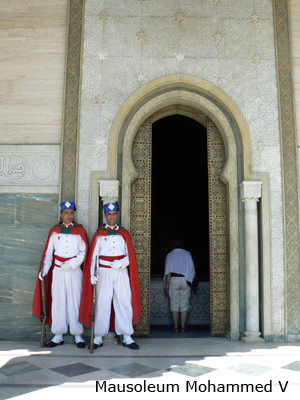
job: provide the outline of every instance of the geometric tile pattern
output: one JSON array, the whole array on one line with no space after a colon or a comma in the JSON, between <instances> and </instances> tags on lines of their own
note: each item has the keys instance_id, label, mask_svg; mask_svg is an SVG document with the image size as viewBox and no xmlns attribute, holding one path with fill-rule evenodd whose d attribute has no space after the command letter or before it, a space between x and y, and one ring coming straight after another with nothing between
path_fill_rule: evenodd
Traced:
<instances>
[{"instance_id":1,"label":"geometric tile pattern","mask_svg":"<svg viewBox=\"0 0 300 400\"><path fill-rule=\"evenodd\" d=\"M69 377L72 377L80 375L87 374L93 372L100 371L100 369L81 363L74 363L76 364L71 364L58 367L50 369L53 371Z\"/></svg>"},{"instance_id":2,"label":"geometric tile pattern","mask_svg":"<svg viewBox=\"0 0 300 400\"><path fill-rule=\"evenodd\" d=\"M83 18L84 0L70 0L69 8L68 45L66 64L65 93L64 115L63 122L62 155L61 184L61 195L62 201L69 200L75 201L76 186L77 156L77 145L79 126L78 118L79 114L80 88L81 78L81 51Z\"/></svg>"},{"instance_id":3,"label":"geometric tile pattern","mask_svg":"<svg viewBox=\"0 0 300 400\"><path fill-rule=\"evenodd\" d=\"M300 388L300 355L299 348L293 346L279 347L271 343L255 346L244 345L240 341L232 342L225 339L213 338L177 338L166 332L168 339L163 331L163 336L156 339L137 339L141 350L134 352L119 345L105 345L90 355L87 349L79 352L75 346L64 345L49 351L40 351L38 343L22 344L12 350L12 344L1 344L0 359L1 366L0 373L0 399L17 398L40 398L41 393L45 398L67 398L71 392L73 398L77 398L79 392L95 391L95 382L99 382L98 390L104 392L103 387L112 388L119 386L120 392L125 385L135 385L140 388L142 383L158 385L162 389L162 385L177 383L181 393L185 393L186 384L189 383L191 393L195 387L204 388L209 385L211 390L219 386L235 384L237 390L241 391L241 384L273 384L272 394L282 393L285 387L287 394L294 399L299 398Z\"/></svg>"},{"instance_id":4,"label":"geometric tile pattern","mask_svg":"<svg viewBox=\"0 0 300 400\"><path fill-rule=\"evenodd\" d=\"M173 372L180 373L180 374L195 378L204 375L213 371L216 371L216 369L203 366L195 365L191 363L192 364L187 364L170 368L169 370Z\"/></svg>"},{"instance_id":5,"label":"geometric tile pattern","mask_svg":"<svg viewBox=\"0 0 300 400\"><path fill-rule=\"evenodd\" d=\"M289 12L288 1L284 0L274 0L275 31L278 39L276 42L277 58L279 72L278 77L279 89L279 105L280 115L282 151L282 167L284 194L284 208L282 217L285 219L285 249L286 299L287 303L285 306L287 311L286 320L286 333L292 336L296 339L300 339L300 316L299 312L300 304L300 285L299 266L300 248L299 225L299 197L298 187L299 183L297 170L298 158L297 140L294 111L294 102L292 65L289 30L284 27L289 26ZM279 311L274 310L274 315Z\"/></svg>"},{"instance_id":6,"label":"geometric tile pattern","mask_svg":"<svg viewBox=\"0 0 300 400\"><path fill-rule=\"evenodd\" d=\"M147 366L137 363L132 363L130 364L124 365L109 369L111 370L109 371L119 374L132 378L139 377L139 376L146 375L153 372L158 371L158 369Z\"/></svg>"},{"instance_id":7,"label":"geometric tile pattern","mask_svg":"<svg viewBox=\"0 0 300 400\"><path fill-rule=\"evenodd\" d=\"M210 270L210 306L211 332L212 336L225 335L228 329L228 286L228 273L227 269L228 261L227 217L227 202L226 185L221 181L220 177L226 161L224 142L218 129L208 117L207 119L207 144L208 166L208 180L209 212Z\"/></svg>"},{"instance_id":8,"label":"geometric tile pattern","mask_svg":"<svg viewBox=\"0 0 300 400\"><path fill-rule=\"evenodd\" d=\"M286 369L300 372L300 362L298 361L296 361L283 367L282 368Z\"/></svg>"},{"instance_id":9,"label":"geometric tile pattern","mask_svg":"<svg viewBox=\"0 0 300 400\"><path fill-rule=\"evenodd\" d=\"M12 376L31 372L40 370L43 369L39 367L24 361L15 363L9 364L7 364L0 368L0 373L1 373L7 376Z\"/></svg>"},{"instance_id":10,"label":"geometric tile pattern","mask_svg":"<svg viewBox=\"0 0 300 400\"><path fill-rule=\"evenodd\" d=\"M140 322L137 332L148 335L150 324L150 268L151 242L151 180L152 158L152 123L150 117L144 121L138 130L135 136L131 151L133 164L138 174L137 179L131 184L130 213L130 230L138 267L141 298L141 308L142 310Z\"/></svg>"},{"instance_id":11,"label":"geometric tile pattern","mask_svg":"<svg viewBox=\"0 0 300 400\"><path fill-rule=\"evenodd\" d=\"M244 362L239 364L238 364L228 368L228 370L237 372L242 373L248 375L254 376L258 376L264 373L268 372L272 370L272 368L254 364Z\"/></svg>"}]
</instances>

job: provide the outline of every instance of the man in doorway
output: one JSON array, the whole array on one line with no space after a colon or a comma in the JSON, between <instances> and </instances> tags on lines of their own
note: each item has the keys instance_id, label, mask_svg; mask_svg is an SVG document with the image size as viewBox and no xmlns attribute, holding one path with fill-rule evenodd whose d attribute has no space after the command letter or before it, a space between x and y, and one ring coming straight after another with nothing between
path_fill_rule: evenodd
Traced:
<instances>
[{"instance_id":1,"label":"man in doorway","mask_svg":"<svg viewBox=\"0 0 300 400\"><path fill-rule=\"evenodd\" d=\"M133 350L140 349L131 337L134 332L133 325L138 326L139 318L141 311L138 275L136 260L131 238L129 232L117 225L117 221L119 208L117 203L110 203L103 206L105 217L107 223L102 225L94 235L91 246L87 263L91 273L86 272L84 279L84 286L79 316L79 320L87 326L91 326L92 290L92 285L97 284L96 291L95 331L94 345L94 349L103 346L103 336L110 331L114 331L119 335L123 335L123 346L127 347ZM94 274L95 259L98 265L96 277Z\"/></svg>"},{"instance_id":2,"label":"man in doorway","mask_svg":"<svg viewBox=\"0 0 300 400\"><path fill-rule=\"evenodd\" d=\"M48 347L53 347L64 344L64 340L63 335L70 329L70 333L75 336L75 342L78 348L85 348L85 342L82 336L83 330L83 326L78 322L78 318L82 287L83 272L81 268L84 264L88 250L88 239L85 229L74 221L74 213L76 209L74 202L70 201L66 201L60 204L61 220L56 226L50 229L47 241L44 250L42 258L43 266L43 275L40 268L39 270L33 304L33 315L41 318L42 311L41 290L41 281L45 280L46 295L47 323L51 326L51 330L54 336L48 344Z\"/></svg>"},{"instance_id":3,"label":"man in doorway","mask_svg":"<svg viewBox=\"0 0 300 400\"><path fill-rule=\"evenodd\" d=\"M192 283L195 273L194 263L190 252L183 249L183 245L180 240L176 240L173 242L174 246L174 250L167 255L165 262L165 270L164 274L165 278L165 293L170 296L170 309L172 316L174 328L170 330L173 333L179 333L179 317L180 315L181 327L180 332L187 332L186 325L189 307L189 300L191 292L191 289L187 282Z\"/></svg>"}]
</instances>

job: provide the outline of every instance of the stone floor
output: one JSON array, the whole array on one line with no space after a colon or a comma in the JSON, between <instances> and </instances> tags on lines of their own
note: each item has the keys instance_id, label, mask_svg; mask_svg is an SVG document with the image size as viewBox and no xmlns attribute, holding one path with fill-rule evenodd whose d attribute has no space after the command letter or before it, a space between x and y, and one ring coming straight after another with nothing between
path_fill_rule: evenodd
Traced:
<instances>
[{"instance_id":1,"label":"stone floor","mask_svg":"<svg viewBox=\"0 0 300 400\"><path fill-rule=\"evenodd\" d=\"M46 399L50 398L59 400L67 398L74 399L95 399L102 395L106 399L119 399L124 393L134 399L150 393L160 398L167 395L177 398L188 395L191 399L218 399L235 398L255 396L264 399L279 394L281 398L298 399L300 395L300 344L276 343L264 343L253 345L229 341L225 338L213 338L202 333L198 337L194 334L153 335L149 338L137 338L136 342L141 346L137 352L124 347L120 344L116 345L108 344L90 354L88 349L78 349L74 344L68 343L52 349L39 347L39 343L6 341L0 342L0 399Z\"/></svg>"}]
</instances>

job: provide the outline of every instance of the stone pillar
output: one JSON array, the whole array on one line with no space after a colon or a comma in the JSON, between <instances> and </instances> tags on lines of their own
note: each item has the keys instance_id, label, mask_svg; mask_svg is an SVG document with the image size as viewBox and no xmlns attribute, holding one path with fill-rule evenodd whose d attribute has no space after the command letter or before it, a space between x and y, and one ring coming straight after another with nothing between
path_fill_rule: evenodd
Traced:
<instances>
[{"instance_id":1,"label":"stone pillar","mask_svg":"<svg viewBox=\"0 0 300 400\"><path fill-rule=\"evenodd\" d=\"M260 336L261 334L259 330L259 275L258 266L259 262L258 241L258 219L257 204L261 196L262 181L245 181L240 184L242 202L244 203L245 223L245 238L246 282L246 331L244 332L245 336L241 338L244 343L252 343L265 341Z\"/></svg>"},{"instance_id":2,"label":"stone pillar","mask_svg":"<svg viewBox=\"0 0 300 400\"><path fill-rule=\"evenodd\" d=\"M117 202L119 198L119 181L117 180L99 180L99 195L103 202L103 204L105 204L113 202ZM104 339L105 344L117 344L118 340L118 337L113 332L109 332L108 334L104 336L103 341ZM105 221L104 214L102 209L103 221L104 223Z\"/></svg>"}]
</instances>

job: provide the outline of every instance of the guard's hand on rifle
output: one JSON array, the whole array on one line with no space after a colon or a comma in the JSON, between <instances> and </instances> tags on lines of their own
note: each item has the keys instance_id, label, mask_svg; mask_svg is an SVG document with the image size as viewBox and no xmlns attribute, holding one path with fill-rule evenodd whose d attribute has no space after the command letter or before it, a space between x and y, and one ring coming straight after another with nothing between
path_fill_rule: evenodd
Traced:
<instances>
[{"instance_id":1,"label":"guard's hand on rifle","mask_svg":"<svg viewBox=\"0 0 300 400\"><path fill-rule=\"evenodd\" d=\"M48 271L46 272L44 271L43 275L41 271L40 271L38 276L41 281L43 281L43 278L47 275Z\"/></svg>"},{"instance_id":2,"label":"guard's hand on rifle","mask_svg":"<svg viewBox=\"0 0 300 400\"><path fill-rule=\"evenodd\" d=\"M61 265L61 270L66 271L72 269L72 267L69 261L67 261L62 264Z\"/></svg>"},{"instance_id":3,"label":"guard's hand on rifle","mask_svg":"<svg viewBox=\"0 0 300 400\"><path fill-rule=\"evenodd\" d=\"M40 271L38 276L41 281L43 281L43 277L41 272ZM45 276L45 275L44 274L44 276Z\"/></svg>"},{"instance_id":4,"label":"guard's hand on rifle","mask_svg":"<svg viewBox=\"0 0 300 400\"><path fill-rule=\"evenodd\" d=\"M93 285L97 284L99 279L99 275L95 276L91 276L91 284Z\"/></svg>"}]
</instances>

